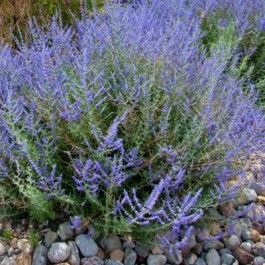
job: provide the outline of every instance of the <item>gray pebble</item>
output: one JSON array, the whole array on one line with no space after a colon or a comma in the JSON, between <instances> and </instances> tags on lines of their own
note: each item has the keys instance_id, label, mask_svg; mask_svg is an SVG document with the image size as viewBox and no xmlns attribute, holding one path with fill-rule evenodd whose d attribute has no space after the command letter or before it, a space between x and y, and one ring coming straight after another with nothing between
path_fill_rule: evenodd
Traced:
<instances>
[{"instance_id":1,"label":"gray pebble","mask_svg":"<svg viewBox=\"0 0 265 265\"><path fill-rule=\"evenodd\" d=\"M49 248L57 239L58 237L57 233L56 233L52 231L48 231L45 235L44 240L44 245Z\"/></svg>"},{"instance_id":2,"label":"gray pebble","mask_svg":"<svg viewBox=\"0 0 265 265\"><path fill-rule=\"evenodd\" d=\"M68 245L66 243L62 242L57 242L59 243L53 243L50 248L48 252L48 256L49 260L53 263L59 263L63 262L68 258L70 253L70 249Z\"/></svg>"},{"instance_id":3,"label":"gray pebble","mask_svg":"<svg viewBox=\"0 0 265 265\"><path fill-rule=\"evenodd\" d=\"M118 249L121 249L122 248L122 244L120 239L119 237L114 235L115 236L108 236L104 238L103 237L102 244L102 245L106 250L111 251Z\"/></svg>"},{"instance_id":4,"label":"gray pebble","mask_svg":"<svg viewBox=\"0 0 265 265\"><path fill-rule=\"evenodd\" d=\"M240 239L235 235L228 235L224 237L224 240L223 238L226 248L233 250L239 247L240 245Z\"/></svg>"},{"instance_id":5,"label":"gray pebble","mask_svg":"<svg viewBox=\"0 0 265 265\"><path fill-rule=\"evenodd\" d=\"M134 265L136 261L137 257L137 256L136 252L132 249L130 248L126 248L125 251L124 261L124 265Z\"/></svg>"},{"instance_id":6,"label":"gray pebble","mask_svg":"<svg viewBox=\"0 0 265 265\"><path fill-rule=\"evenodd\" d=\"M167 260L170 264L177 265L181 264L183 262L183 258L182 253L180 250L175 250L173 254L171 254L166 251L165 250L165 255L167 258Z\"/></svg>"},{"instance_id":7,"label":"gray pebble","mask_svg":"<svg viewBox=\"0 0 265 265\"><path fill-rule=\"evenodd\" d=\"M200 258L198 259L197 260L194 265L207 265L204 259Z\"/></svg>"},{"instance_id":8,"label":"gray pebble","mask_svg":"<svg viewBox=\"0 0 265 265\"><path fill-rule=\"evenodd\" d=\"M41 244L39 244L35 249L34 251L32 265L46 265L47 263L48 252L48 248Z\"/></svg>"},{"instance_id":9,"label":"gray pebble","mask_svg":"<svg viewBox=\"0 0 265 265\"><path fill-rule=\"evenodd\" d=\"M207 253L206 257L206 261L208 265L221 265L221 259L218 253L215 249L209 249L211 250Z\"/></svg>"},{"instance_id":10,"label":"gray pebble","mask_svg":"<svg viewBox=\"0 0 265 265\"><path fill-rule=\"evenodd\" d=\"M220 252L220 255L228 254L232 255L232 251L231 250L227 248L222 248L224 249L220 249L219 254Z\"/></svg>"},{"instance_id":11,"label":"gray pebble","mask_svg":"<svg viewBox=\"0 0 265 265\"><path fill-rule=\"evenodd\" d=\"M253 253L256 255L261 256L265 258L265 245L259 242L255 244L254 244L253 248L251 249L253 249Z\"/></svg>"},{"instance_id":12,"label":"gray pebble","mask_svg":"<svg viewBox=\"0 0 265 265\"><path fill-rule=\"evenodd\" d=\"M138 256L145 258L149 255L150 251L150 247L142 244L137 243L135 248L135 252L136 252Z\"/></svg>"},{"instance_id":13,"label":"gray pebble","mask_svg":"<svg viewBox=\"0 0 265 265\"><path fill-rule=\"evenodd\" d=\"M264 257L258 256L254 258L253 265L263 265L265 263L265 259L263 258Z\"/></svg>"},{"instance_id":14,"label":"gray pebble","mask_svg":"<svg viewBox=\"0 0 265 265\"><path fill-rule=\"evenodd\" d=\"M167 261L167 259L165 255L154 255L150 254L147 259L147 265L165 265Z\"/></svg>"},{"instance_id":15,"label":"gray pebble","mask_svg":"<svg viewBox=\"0 0 265 265\"><path fill-rule=\"evenodd\" d=\"M93 256L95 257L83 258L81 261L81 265L104 265L104 261L98 257L97 256ZM71 262L70 264L72 265Z\"/></svg>"},{"instance_id":16,"label":"gray pebble","mask_svg":"<svg viewBox=\"0 0 265 265\"><path fill-rule=\"evenodd\" d=\"M233 255L229 254L224 254L221 256L221 260L223 264L224 263L228 265L230 265L235 261L235 257Z\"/></svg>"},{"instance_id":17,"label":"gray pebble","mask_svg":"<svg viewBox=\"0 0 265 265\"><path fill-rule=\"evenodd\" d=\"M190 253L185 259L184 257L184 264L187 265L192 265L196 263L194 262L196 262L198 258L194 253Z\"/></svg>"},{"instance_id":18,"label":"gray pebble","mask_svg":"<svg viewBox=\"0 0 265 265\"><path fill-rule=\"evenodd\" d=\"M209 251L211 249L221 249L225 246L224 245L220 240L208 240L203 243L203 247L205 251Z\"/></svg>"},{"instance_id":19,"label":"gray pebble","mask_svg":"<svg viewBox=\"0 0 265 265\"><path fill-rule=\"evenodd\" d=\"M245 241L247 242L242 242L240 246L242 249L250 253L251 253L252 249L253 244L254 245L253 241L251 244L251 241Z\"/></svg>"},{"instance_id":20,"label":"gray pebble","mask_svg":"<svg viewBox=\"0 0 265 265\"><path fill-rule=\"evenodd\" d=\"M68 222L67 222L60 224L57 232L57 233L63 242L64 241L65 241L73 236L73 231L70 227L70 223Z\"/></svg>"},{"instance_id":21,"label":"gray pebble","mask_svg":"<svg viewBox=\"0 0 265 265\"><path fill-rule=\"evenodd\" d=\"M105 265L123 265L123 263L117 260L113 259L106 259L105 261Z\"/></svg>"},{"instance_id":22,"label":"gray pebble","mask_svg":"<svg viewBox=\"0 0 265 265\"><path fill-rule=\"evenodd\" d=\"M74 241L70 241L69 240L68 245L70 249L70 253L69 256L67 260L68 263L72 265L80 265L80 258L78 248L75 242Z\"/></svg>"},{"instance_id":23,"label":"gray pebble","mask_svg":"<svg viewBox=\"0 0 265 265\"><path fill-rule=\"evenodd\" d=\"M98 247L94 240L90 237L86 236L88 235L81 234L76 237L75 242L77 245L80 251L84 257L91 257L96 255L98 251Z\"/></svg>"}]
</instances>

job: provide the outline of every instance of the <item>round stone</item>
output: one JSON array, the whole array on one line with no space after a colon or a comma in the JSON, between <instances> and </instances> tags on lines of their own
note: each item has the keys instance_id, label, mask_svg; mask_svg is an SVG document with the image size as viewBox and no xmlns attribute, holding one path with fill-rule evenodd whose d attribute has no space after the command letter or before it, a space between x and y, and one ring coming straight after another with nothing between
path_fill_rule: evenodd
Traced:
<instances>
[{"instance_id":1,"label":"round stone","mask_svg":"<svg viewBox=\"0 0 265 265\"><path fill-rule=\"evenodd\" d=\"M46 247L50 247L57 239L58 237L57 233L56 233L52 231L48 231L45 235L44 239L44 243Z\"/></svg>"},{"instance_id":2,"label":"round stone","mask_svg":"<svg viewBox=\"0 0 265 265\"><path fill-rule=\"evenodd\" d=\"M205 261L203 260L205 259L200 258L198 259L197 260L194 264L195 265L207 265Z\"/></svg>"},{"instance_id":3,"label":"round stone","mask_svg":"<svg viewBox=\"0 0 265 265\"><path fill-rule=\"evenodd\" d=\"M224 237L224 240L223 238L226 248L227 248L232 250L238 248L240 245L240 239L235 235L228 235Z\"/></svg>"},{"instance_id":4,"label":"round stone","mask_svg":"<svg viewBox=\"0 0 265 265\"><path fill-rule=\"evenodd\" d=\"M234 256L230 254L225 254L221 256L221 260L223 264L224 263L228 265L232 265L235 260Z\"/></svg>"},{"instance_id":5,"label":"round stone","mask_svg":"<svg viewBox=\"0 0 265 265\"><path fill-rule=\"evenodd\" d=\"M64 241L65 241L73 236L73 230L69 227L71 226L69 222L67 222L60 224L57 232L57 233L63 242Z\"/></svg>"},{"instance_id":6,"label":"round stone","mask_svg":"<svg viewBox=\"0 0 265 265\"><path fill-rule=\"evenodd\" d=\"M193 264L197 261L198 257L193 253L191 253L186 257L184 259L184 264L187 265Z\"/></svg>"},{"instance_id":7,"label":"round stone","mask_svg":"<svg viewBox=\"0 0 265 265\"><path fill-rule=\"evenodd\" d=\"M92 257L86 258L83 258L81 261L81 265L104 265L104 261L103 260L96 256Z\"/></svg>"},{"instance_id":8,"label":"round stone","mask_svg":"<svg viewBox=\"0 0 265 265\"><path fill-rule=\"evenodd\" d=\"M125 250L124 265L134 265L136 261L137 257L137 256L136 252L132 249L130 248L126 248Z\"/></svg>"},{"instance_id":9,"label":"round stone","mask_svg":"<svg viewBox=\"0 0 265 265\"><path fill-rule=\"evenodd\" d=\"M111 251L118 249L121 249L122 248L122 244L120 239L119 237L114 235L115 236L111 236L105 237L102 241L102 245L106 250Z\"/></svg>"},{"instance_id":10,"label":"round stone","mask_svg":"<svg viewBox=\"0 0 265 265\"><path fill-rule=\"evenodd\" d=\"M122 263L124 256L124 251L123 251L120 249L115 249L117 250L113 250L110 254L110 258L113 259L115 259L121 261Z\"/></svg>"},{"instance_id":11,"label":"round stone","mask_svg":"<svg viewBox=\"0 0 265 265\"><path fill-rule=\"evenodd\" d=\"M19 239L17 242L18 249L22 250L20 251L31 253L33 251L33 247L30 245L29 240L25 239Z\"/></svg>"},{"instance_id":12,"label":"round stone","mask_svg":"<svg viewBox=\"0 0 265 265\"><path fill-rule=\"evenodd\" d=\"M165 265L167 261L167 259L165 255L156 255L150 254L147 259L147 265Z\"/></svg>"},{"instance_id":13,"label":"round stone","mask_svg":"<svg viewBox=\"0 0 265 265\"><path fill-rule=\"evenodd\" d=\"M213 240L208 240L203 243L203 247L205 251L209 251L211 249L217 249L215 250L221 249L225 246L224 245L220 240L211 239Z\"/></svg>"},{"instance_id":14,"label":"round stone","mask_svg":"<svg viewBox=\"0 0 265 265\"><path fill-rule=\"evenodd\" d=\"M47 258L48 252L48 248L43 245L39 244L35 249L34 252L32 265L42 265L47 264Z\"/></svg>"},{"instance_id":15,"label":"round stone","mask_svg":"<svg viewBox=\"0 0 265 265\"><path fill-rule=\"evenodd\" d=\"M88 235L81 234L76 237L75 241L80 251L84 257L89 257L96 256L96 255L98 251L98 247L94 240L90 237L86 236Z\"/></svg>"},{"instance_id":16,"label":"round stone","mask_svg":"<svg viewBox=\"0 0 265 265\"><path fill-rule=\"evenodd\" d=\"M80 264L80 260L78 248L75 242L74 241L70 241L69 240L68 245L70 249L70 253L69 256L67 260L68 263L72 265L78 265Z\"/></svg>"},{"instance_id":17,"label":"round stone","mask_svg":"<svg viewBox=\"0 0 265 265\"><path fill-rule=\"evenodd\" d=\"M70 248L67 244L63 242L58 242L60 243L53 243L50 248L48 252L48 256L49 260L53 263L60 263L66 261L69 256L70 252Z\"/></svg>"},{"instance_id":18,"label":"round stone","mask_svg":"<svg viewBox=\"0 0 265 265\"><path fill-rule=\"evenodd\" d=\"M250 253L251 253L252 249L252 246L255 244L251 241L244 241L246 242L242 242L240 246L240 248L241 248L246 251Z\"/></svg>"},{"instance_id":19,"label":"round stone","mask_svg":"<svg viewBox=\"0 0 265 265\"><path fill-rule=\"evenodd\" d=\"M221 265L221 259L218 253L215 249L210 249L210 250L206 255L206 260L207 264L216 265Z\"/></svg>"},{"instance_id":20,"label":"round stone","mask_svg":"<svg viewBox=\"0 0 265 265\"><path fill-rule=\"evenodd\" d=\"M264 257L258 256L254 258L253 265L263 265L265 263L265 259L263 258Z\"/></svg>"},{"instance_id":21,"label":"round stone","mask_svg":"<svg viewBox=\"0 0 265 265\"><path fill-rule=\"evenodd\" d=\"M0 256L4 255L6 252L5 246L1 243L0 244Z\"/></svg>"}]
</instances>

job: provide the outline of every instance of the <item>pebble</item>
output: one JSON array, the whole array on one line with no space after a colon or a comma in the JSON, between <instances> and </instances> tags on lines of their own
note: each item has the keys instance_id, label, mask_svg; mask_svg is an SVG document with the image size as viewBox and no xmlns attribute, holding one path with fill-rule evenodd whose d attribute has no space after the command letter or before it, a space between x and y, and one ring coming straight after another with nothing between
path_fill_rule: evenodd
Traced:
<instances>
[{"instance_id":1,"label":"pebble","mask_svg":"<svg viewBox=\"0 0 265 265\"><path fill-rule=\"evenodd\" d=\"M137 256L136 252L132 249L130 248L126 248L125 250L124 265L134 265L136 261L137 257Z\"/></svg>"},{"instance_id":2,"label":"pebble","mask_svg":"<svg viewBox=\"0 0 265 265\"><path fill-rule=\"evenodd\" d=\"M96 255L98 251L98 247L94 240L90 237L86 236L88 235L81 234L76 237L75 242L77 245L80 251L84 257L91 257Z\"/></svg>"},{"instance_id":3,"label":"pebble","mask_svg":"<svg viewBox=\"0 0 265 265\"><path fill-rule=\"evenodd\" d=\"M150 247L149 246L137 243L135 247L135 251L138 256L145 258L149 255L150 251Z\"/></svg>"},{"instance_id":4,"label":"pebble","mask_svg":"<svg viewBox=\"0 0 265 265\"><path fill-rule=\"evenodd\" d=\"M81 265L104 265L104 261L98 257L97 256L93 256L95 257L83 258L81 261Z\"/></svg>"},{"instance_id":5,"label":"pebble","mask_svg":"<svg viewBox=\"0 0 265 265\"><path fill-rule=\"evenodd\" d=\"M260 240L260 233L256 230L251 228L250 230L251 234L251 240L255 243L259 242Z\"/></svg>"},{"instance_id":6,"label":"pebble","mask_svg":"<svg viewBox=\"0 0 265 265\"><path fill-rule=\"evenodd\" d=\"M249 241L244 241L246 242L242 242L240 246L240 248L241 248L246 251L250 253L251 253L252 249L252 245L254 244Z\"/></svg>"},{"instance_id":7,"label":"pebble","mask_svg":"<svg viewBox=\"0 0 265 265\"><path fill-rule=\"evenodd\" d=\"M235 202L237 206L241 206L249 204L253 202L256 202L257 200L257 194L254 189L245 188L240 194L240 195L235 201Z\"/></svg>"},{"instance_id":8,"label":"pebble","mask_svg":"<svg viewBox=\"0 0 265 265\"><path fill-rule=\"evenodd\" d=\"M193 249L192 250L196 255L200 255L202 253L203 247L201 243L197 243Z\"/></svg>"},{"instance_id":9,"label":"pebble","mask_svg":"<svg viewBox=\"0 0 265 265\"><path fill-rule=\"evenodd\" d=\"M41 244L40 244L35 248L33 256L33 260L32 265L45 265L47 264L48 248Z\"/></svg>"},{"instance_id":10,"label":"pebble","mask_svg":"<svg viewBox=\"0 0 265 265\"><path fill-rule=\"evenodd\" d=\"M0 256L4 255L6 252L5 246L0 242Z\"/></svg>"},{"instance_id":11,"label":"pebble","mask_svg":"<svg viewBox=\"0 0 265 265\"><path fill-rule=\"evenodd\" d=\"M235 235L227 235L223 237L224 242L226 247L227 248L232 250L238 248L240 245L240 239Z\"/></svg>"},{"instance_id":12,"label":"pebble","mask_svg":"<svg viewBox=\"0 0 265 265\"><path fill-rule=\"evenodd\" d=\"M165 255L156 255L150 254L147 259L147 265L165 265L167 261L167 259Z\"/></svg>"},{"instance_id":13,"label":"pebble","mask_svg":"<svg viewBox=\"0 0 265 265\"><path fill-rule=\"evenodd\" d=\"M250 264L251 264L252 261L253 263L254 257L254 256L248 252L240 248L233 250L233 256L237 259L239 263L243 265Z\"/></svg>"},{"instance_id":14,"label":"pebble","mask_svg":"<svg viewBox=\"0 0 265 265\"><path fill-rule=\"evenodd\" d=\"M205 259L200 258L198 259L197 260L194 264L195 265L207 265L207 263L203 260Z\"/></svg>"},{"instance_id":15,"label":"pebble","mask_svg":"<svg viewBox=\"0 0 265 265\"><path fill-rule=\"evenodd\" d=\"M216 265L221 265L221 259L218 253L215 249L210 249L208 253L206 255L206 260L207 264Z\"/></svg>"},{"instance_id":16,"label":"pebble","mask_svg":"<svg viewBox=\"0 0 265 265\"><path fill-rule=\"evenodd\" d=\"M263 258L264 257L258 256L254 258L253 265L263 265L265 263L265 259Z\"/></svg>"},{"instance_id":17,"label":"pebble","mask_svg":"<svg viewBox=\"0 0 265 265\"><path fill-rule=\"evenodd\" d=\"M241 237L243 241L251 240L252 239L252 235L250 230L248 229L244 229L242 232Z\"/></svg>"},{"instance_id":18,"label":"pebble","mask_svg":"<svg viewBox=\"0 0 265 265\"><path fill-rule=\"evenodd\" d=\"M265 244L261 243L262 242L257 242L257 243L253 245L252 250L255 255L261 256L265 258Z\"/></svg>"},{"instance_id":19,"label":"pebble","mask_svg":"<svg viewBox=\"0 0 265 265\"><path fill-rule=\"evenodd\" d=\"M234 264L232 263L235 261L235 257L233 255L229 254L224 254L221 256L221 260L223 264L224 263L228 265Z\"/></svg>"},{"instance_id":20,"label":"pebble","mask_svg":"<svg viewBox=\"0 0 265 265\"><path fill-rule=\"evenodd\" d=\"M111 251L118 249L121 249L122 248L122 244L120 239L119 237L114 235L115 236L108 236L104 238L103 237L102 244L102 245L106 250Z\"/></svg>"},{"instance_id":21,"label":"pebble","mask_svg":"<svg viewBox=\"0 0 265 265\"><path fill-rule=\"evenodd\" d=\"M106 264L104 265L123 265L123 263L117 260L111 259L106 259L104 263Z\"/></svg>"},{"instance_id":22,"label":"pebble","mask_svg":"<svg viewBox=\"0 0 265 265\"><path fill-rule=\"evenodd\" d=\"M220 240L210 239L212 240L208 240L203 243L203 248L205 251L209 251L210 249L214 249L218 250L224 247L224 245Z\"/></svg>"},{"instance_id":23,"label":"pebble","mask_svg":"<svg viewBox=\"0 0 265 265\"><path fill-rule=\"evenodd\" d=\"M1 258L0 256L0 264L3 265L11 265L12 264L10 258L6 256L2 256Z\"/></svg>"},{"instance_id":24,"label":"pebble","mask_svg":"<svg viewBox=\"0 0 265 265\"><path fill-rule=\"evenodd\" d=\"M112 259L114 259L118 260L122 262L124 258L124 251L120 249L116 249L112 251L111 250L110 257Z\"/></svg>"},{"instance_id":25,"label":"pebble","mask_svg":"<svg viewBox=\"0 0 265 265\"><path fill-rule=\"evenodd\" d=\"M227 248L222 248L224 249L220 249L219 254L220 252L220 255L228 254L232 255L232 251L231 250Z\"/></svg>"},{"instance_id":26,"label":"pebble","mask_svg":"<svg viewBox=\"0 0 265 265\"><path fill-rule=\"evenodd\" d=\"M44 240L44 244L46 247L50 247L53 243L55 243L58 237L57 233L56 233L52 231L48 231L45 235Z\"/></svg>"},{"instance_id":27,"label":"pebble","mask_svg":"<svg viewBox=\"0 0 265 265\"><path fill-rule=\"evenodd\" d=\"M18 249L22 250L20 251L31 253L33 251L33 247L30 245L29 240L25 239L20 239L17 241L17 245Z\"/></svg>"},{"instance_id":28,"label":"pebble","mask_svg":"<svg viewBox=\"0 0 265 265\"><path fill-rule=\"evenodd\" d=\"M184 259L184 264L187 265L192 265L196 263L194 262L196 262L198 258L194 253L190 253L190 255L189 255L185 258Z\"/></svg>"},{"instance_id":29,"label":"pebble","mask_svg":"<svg viewBox=\"0 0 265 265\"><path fill-rule=\"evenodd\" d=\"M163 254L164 253L162 249L158 246L156 246L151 249L152 254L157 255Z\"/></svg>"},{"instance_id":30,"label":"pebble","mask_svg":"<svg viewBox=\"0 0 265 265\"><path fill-rule=\"evenodd\" d=\"M180 250L175 250L173 254L169 254L166 250L165 253L166 258L167 256L167 260L170 264L177 265L181 264L183 262L183 258L182 253Z\"/></svg>"},{"instance_id":31,"label":"pebble","mask_svg":"<svg viewBox=\"0 0 265 265\"><path fill-rule=\"evenodd\" d=\"M14 261L14 265L28 265L32 264L32 259L30 254L28 253L30 252L23 252L17 256Z\"/></svg>"},{"instance_id":32,"label":"pebble","mask_svg":"<svg viewBox=\"0 0 265 265\"><path fill-rule=\"evenodd\" d=\"M73 231L70 227L70 223L69 222L65 222L61 224L60 223L57 233L62 241L66 241L66 240L71 238L73 235Z\"/></svg>"},{"instance_id":33,"label":"pebble","mask_svg":"<svg viewBox=\"0 0 265 265\"><path fill-rule=\"evenodd\" d=\"M53 263L60 263L66 261L69 256L70 252L70 248L66 243L62 242L57 242L59 243L53 243L50 248L48 252L48 259Z\"/></svg>"},{"instance_id":34,"label":"pebble","mask_svg":"<svg viewBox=\"0 0 265 265\"><path fill-rule=\"evenodd\" d=\"M69 256L67 260L68 263L72 265L79 265L80 263L80 258L78 248L75 242L74 241L70 241L69 240L68 245L70 249L70 253Z\"/></svg>"}]
</instances>

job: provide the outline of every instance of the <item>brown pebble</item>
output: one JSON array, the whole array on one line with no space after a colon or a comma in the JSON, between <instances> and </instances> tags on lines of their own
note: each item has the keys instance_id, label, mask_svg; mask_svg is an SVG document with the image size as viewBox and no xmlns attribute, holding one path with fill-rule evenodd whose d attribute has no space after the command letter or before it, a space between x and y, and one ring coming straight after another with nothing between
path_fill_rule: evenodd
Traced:
<instances>
[{"instance_id":1,"label":"brown pebble","mask_svg":"<svg viewBox=\"0 0 265 265\"><path fill-rule=\"evenodd\" d=\"M239 249L235 249L233 252L234 257L237 259L240 264L244 265L251 264L253 262L254 258L254 256L241 248L237 248Z\"/></svg>"},{"instance_id":2,"label":"brown pebble","mask_svg":"<svg viewBox=\"0 0 265 265\"><path fill-rule=\"evenodd\" d=\"M104 260L106 256L103 250L99 247L98 246L98 250L97 257L98 257L103 260Z\"/></svg>"},{"instance_id":3,"label":"brown pebble","mask_svg":"<svg viewBox=\"0 0 265 265\"><path fill-rule=\"evenodd\" d=\"M233 202L226 202L224 203L219 206L218 205L218 210L223 216L228 217L234 216L237 213L234 207L233 206Z\"/></svg>"},{"instance_id":4,"label":"brown pebble","mask_svg":"<svg viewBox=\"0 0 265 265\"><path fill-rule=\"evenodd\" d=\"M181 251L183 256L186 257L191 253L191 251L189 247L187 246L186 246L182 248Z\"/></svg>"},{"instance_id":5,"label":"brown pebble","mask_svg":"<svg viewBox=\"0 0 265 265\"><path fill-rule=\"evenodd\" d=\"M25 252L23 252L20 254L15 258L14 265L27 265L32 264L32 259L29 253Z\"/></svg>"},{"instance_id":6,"label":"brown pebble","mask_svg":"<svg viewBox=\"0 0 265 265\"><path fill-rule=\"evenodd\" d=\"M115 249L117 250L113 250L110 254L110 258L112 259L119 260L121 262L123 261L124 255L124 251L123 251L120 249Z\"/></svg>"},{"instance_id":7,"label":"brown pebble","mask_svg":"<svg viewBox=\"0 0 265 265\"><path fill-rule=\"evenodd\" d=\"M164 253L159 246L156 246L151 249L152 254L156 255L160 255Z\"/></svg>"},{"instance_id":8,"label":"brown pebble","mask_svg":"<svg viewBox=\"0 0 265 265\"><path fill-rule=\"evenodd\" d=\"M202 253L203 247L201 243L196 243L195 247L191 250L197 255L200 255Z\"/></svg>"},{"instance_id":9,"label":"brown pebble","mask_svg":"<svg viewBox=\"0 0 265 265\"><path fill-rule=\"evenodd\" d=\"M260 234L257 230L253 229L250 229L251 233L251 238L254 243L256 243L260 241Z\"/></svg>"},{"instance_id":10,"label":"brown pebble","mask_svg":"<svg viewBox=\"0 0 265 265\"><path fill-rule=\"evenodd\" d=\"M265 196L259 196L257 197L258 201L259 202L263 204L265 204Z\"/></svg>"},{"instance_id":11,"label":"brown pebble","mask_svg":"<svg viewBox=\"0 0 265 265\"><path fill-rule=\"evenodd\" d=\"M218 235L221 231L220 224L217 222L213 222L210 224L210 228L209 231L210 229L210 234L214 236Z\"/></svg>"}]
</instances>

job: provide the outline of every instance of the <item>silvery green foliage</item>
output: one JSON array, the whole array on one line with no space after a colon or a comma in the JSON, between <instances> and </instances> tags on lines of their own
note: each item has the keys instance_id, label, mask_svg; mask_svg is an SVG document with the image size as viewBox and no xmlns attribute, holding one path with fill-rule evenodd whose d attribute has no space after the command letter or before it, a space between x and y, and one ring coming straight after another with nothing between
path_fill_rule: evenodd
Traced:
<instances>
[{"instance_id":1,"label":"silvery green foliage","mask_svg":"<svg viewBox=\"0 0 265 265\"><path fill-rule=\"evenodd\" d=\"M264 27L264 1L198 1L170 1L142 1L135 4L113 3L105 5L105 12L82 17L74 28L64 27L58 18L54 18L48 26L39 26L33 20L30 25L31 35L30 43L19 42L17 52L1 44L0 51L0 118L1 124L0 137L0 173L3 184L19 171L19 178L42 191L48 199L53 199L55 203L64 199L66 207L73 193L84 203L96 203L99 216L114 214L116 219L126 219L134 227L160 224L162 228L158 236L161 244L172 251L184 245L193 228L192 224L203 216L203 207L230 198L236 194L238 186L226 188L226 182L237 177L240 181L245 179L243 163L251 154L265 151L265 124L263 112L256 106L257 95L251 83L243 90L244 80L238 79L234 73L242 56L238 45L226 47L217 44L209 52L203 45L206 34L202 26L205 19L226 10L219 27L229 27L230 23L235 23L235 33L240 39L251 31L262 31ZM183 228L188 232L181 240L180 232ZM256 6L260 12L253 17Z\"/></svg>"}]
</instances>

